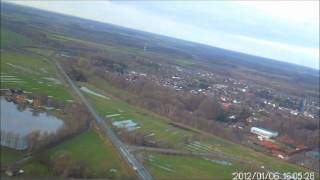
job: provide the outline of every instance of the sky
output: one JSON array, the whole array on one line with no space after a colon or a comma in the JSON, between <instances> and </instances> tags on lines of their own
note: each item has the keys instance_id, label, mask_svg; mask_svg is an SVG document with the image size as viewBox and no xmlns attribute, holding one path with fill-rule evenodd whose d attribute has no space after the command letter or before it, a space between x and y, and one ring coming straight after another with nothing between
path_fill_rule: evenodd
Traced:
<instances>
[{"instance_id":1,"label":"sky","mask_svg":"<svg viewBox=\"0 0 320 180\"><path fill-rule=\"evenodd\" d=\"M82 0L78 1L74 0L66 1L48 1L12 1L14 3L85 18L118 25L186 40L207 44L213 46L236 51L284 61L309 67L319 70L319 1L215 1L117 1L86 1Z\"/></svg>"}]
</instances>

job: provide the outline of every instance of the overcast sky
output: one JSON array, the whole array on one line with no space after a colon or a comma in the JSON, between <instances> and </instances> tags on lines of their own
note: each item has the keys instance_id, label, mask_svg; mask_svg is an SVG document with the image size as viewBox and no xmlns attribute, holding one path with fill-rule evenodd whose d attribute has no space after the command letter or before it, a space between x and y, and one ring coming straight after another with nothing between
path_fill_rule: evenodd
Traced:
<instances>
[{"instance_id":1,"label":"overcast sky","mask_svg":"<svg viewBox=\"0 0 320 180\"><path fill-rule=\"evenodd\" d=\"M85 1L13 1L16 3L62 13L110 23L141 30L207 44L218 47L276 59L319 69L319 1L221 1L189 1L185 2L175 1L155 1L151 2L143 1L122 1L118 2L110 1Z\"/></svg>"}]
</instances>

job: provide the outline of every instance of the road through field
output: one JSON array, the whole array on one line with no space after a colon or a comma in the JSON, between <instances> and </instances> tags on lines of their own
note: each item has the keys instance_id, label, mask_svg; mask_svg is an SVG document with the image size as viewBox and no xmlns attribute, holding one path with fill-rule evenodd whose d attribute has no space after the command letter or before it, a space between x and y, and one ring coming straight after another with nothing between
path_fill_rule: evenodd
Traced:
<instances>
[{"instance_id":1,"label":"road through field","mask_svg":"<svg viewBox=\"0 0 320 180\"><path fill-rule=\"evenodd\" d=\"M113 131L106 122L102 119L83 95L78 88L69 77L60 64L57 60L53 59L52 59L62 74L66 78L67 82L73 90L79 97L81 102L86 106L94 118L96 122L102 129L107 137L112 143L120 153L128 162L132 167L138 174L140 179L150 180L153 179L153 178L145 168L126 147L119 138Z\"/></svg>"}]
</instances>

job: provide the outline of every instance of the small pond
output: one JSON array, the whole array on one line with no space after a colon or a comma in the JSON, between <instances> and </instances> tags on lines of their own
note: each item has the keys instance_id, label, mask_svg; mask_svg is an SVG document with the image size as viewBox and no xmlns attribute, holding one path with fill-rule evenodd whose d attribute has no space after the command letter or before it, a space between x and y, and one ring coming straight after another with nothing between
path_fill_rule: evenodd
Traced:
<instances>
[{"instance_id":1,"label":"small pond","mask_svg":"<svg viewBox=\"0 0 320 180\"><path fill-rule=\"evenodd\" d=\"M17 149L27 149L27 136L34 131L38 131L42 134L46 132L49 134L53 134L57 132L57 130L63 126L64 122L60 119L45 112L37 112L30 108L24 108L12 102L8 102L4 97L1 97L1 113L0 117L1 121L1 145Z\"/></svg>"}]
</instances>

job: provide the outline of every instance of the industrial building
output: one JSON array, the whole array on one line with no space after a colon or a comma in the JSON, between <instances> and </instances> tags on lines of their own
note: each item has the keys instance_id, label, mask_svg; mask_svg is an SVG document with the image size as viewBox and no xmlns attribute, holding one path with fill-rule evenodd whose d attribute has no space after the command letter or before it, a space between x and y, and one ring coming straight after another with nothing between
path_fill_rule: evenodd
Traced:
<instances>
[{"instance_id":1,"label":"industrial building","mask_svg":"<svg viewBox=\"0 0 320 180\"><path fill-rule=\"evenodd\" d=\"M270 130L262 128L256 127L251 127L250 132L259 136L261 136L265 138L272 138L278 136L278 132L277 132Z\"/></svg>"}]
</instances>

